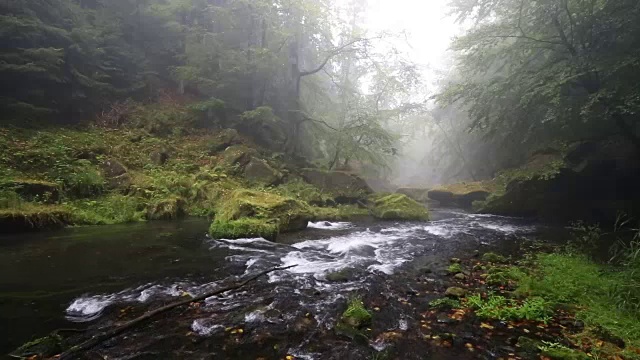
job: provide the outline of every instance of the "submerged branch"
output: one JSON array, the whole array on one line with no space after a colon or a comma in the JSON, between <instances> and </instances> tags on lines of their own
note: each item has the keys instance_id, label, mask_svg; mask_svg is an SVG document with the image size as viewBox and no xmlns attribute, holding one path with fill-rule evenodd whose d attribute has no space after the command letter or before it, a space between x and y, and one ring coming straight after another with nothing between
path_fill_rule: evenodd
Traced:
<instances>
[{"instance_id":1,"label":"submerged branch","mask_svg":"<svg viewBox=\"0 0 640 360\"><path fill-rule=\"evenodd\" d=\"M275 271L285 270L297 265L272 268L258 273L241 282L200 295L196 297L183 300L166 305L154 310L147 312L141 316L127 322L101 334L97 335L82 343L74 346L59 355L59 360L69 359L79 352L88 350L109 339L114 337L135 326L150 319L155 316L166 312L175 308L193 303L202 301L210 297L224 293L228 291L238 289L259 278L260 277Z\"/></svg>"}]
</instances>

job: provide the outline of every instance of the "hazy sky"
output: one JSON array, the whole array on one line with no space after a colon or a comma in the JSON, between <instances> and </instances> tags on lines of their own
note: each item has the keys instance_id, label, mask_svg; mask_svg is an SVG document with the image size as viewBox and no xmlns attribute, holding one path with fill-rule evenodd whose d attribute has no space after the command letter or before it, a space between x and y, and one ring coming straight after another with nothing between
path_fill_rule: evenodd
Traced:
<instances>
[{"instance_id":1,"label":"hazy sky","mask_svg":"<svg viewBox=\"0 0 640 360\"><path fill-rule=\"evenodd\" d=\"M429 81L434 80L433 70L443 70L446 64L444 61L451 39L457 32L459 27L452 17L448 16L449 10L447 5L450 0L369 0L368 18L369 28L374 31L390 30L395 31L406 31L412 60L425 66L426 75Z\"/></svg>"}]
</instances>

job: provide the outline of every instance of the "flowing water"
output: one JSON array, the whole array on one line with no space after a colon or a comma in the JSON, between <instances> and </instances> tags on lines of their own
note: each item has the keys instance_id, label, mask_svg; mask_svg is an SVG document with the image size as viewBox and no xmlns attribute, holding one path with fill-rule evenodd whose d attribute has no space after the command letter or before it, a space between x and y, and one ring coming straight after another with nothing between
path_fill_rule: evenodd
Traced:
<instances>
[{"instance_id":1,"label":"flowing water","mask_svg":"<svg viewBox=\"0 0 640 360\"><path fill-rule=\"evenodd\" d=\"M150 306L169 302L185 295L196 295L271 267L297 265L289 270L273 273L238 291L209 299L201 306L163 317L134 331L101 351L113 358L272 358L284 353L307 359L368 358L390 345L385 336L372 337L367 344L357 344L335 335L334 326L349 297L359 293L368 305L378 308L372 332L381 334L385 332L415 333L418 306L412 306L408 299L419 294L426 302L446 287L445 269L451 257L467 257L477 251L517 252L520 239L539 235L543 228L525 220L487 215L468 214L459 210L441 209L432 211L433 221L426 223L367 222L311 223L307 231L283 236L276 244L262 239L212 240L205 235L208 223L204 219L71 229L47 233L0 237L0 353L6 353L34 336L41 336L56 328L94 328L108 326L120 318L141 313ZM407 347L405 356L417 352L438 354L425 345ZM345 270L339 282L326 276L338 270ZM413 283L428 284L429 290L411 288Z\"/></svg>"}]
</instances>

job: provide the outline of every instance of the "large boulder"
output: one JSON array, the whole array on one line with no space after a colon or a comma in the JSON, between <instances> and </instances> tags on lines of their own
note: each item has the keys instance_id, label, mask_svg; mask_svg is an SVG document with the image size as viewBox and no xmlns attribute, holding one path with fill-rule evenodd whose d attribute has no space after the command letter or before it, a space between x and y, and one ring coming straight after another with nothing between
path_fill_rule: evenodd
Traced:
<instances>
[{"instance_id":1,"label":"large boulder","mask_svg":"<svg viewBox=\"0 0 640 360\"><path fill-rule=\"evenodd\" d=\"M411 199L403 194L377 194L370 197L371 203L372 203L371 210L373 216L379 219L386 220L412 220L425 221L429 219L429 213L425 206Z\"/></svg>"},{"instance_id":2,"label":"large boulder","mask_svg":"<svg viewBox=\"0 0 640 360\"><path fill-rule=\"evenodd\" d=\"M224 238L231 239L260 236L270 240L274 241L279 233L296 231L306 229L308 223L313 217L310 207L304 202L270 193L250 190L236 190L220 202L216 212L215 218L210 230L210 235L215 238Z\"/></svg>"},{"instance_id":3,"label":"large boulder","mask_svg":"<svg viewBox=\"0 0 640 360\"><path fill-rule=\"evenodd\" d=\"M513 169L504 190L490 197L480 208L480 212L503 215L535 217L548 221L565 223L574 220L583 220L605 225L614 223L619 212L634 216L640 215L640 160L635 146L621 138L611 138L606 140L581 142L573 144L565 151L537 153L524 165L517 169ZM533 168L532 163L538 166Z\"/></svg>"},{"instance_id":4,"label":"large boulder","mask_svg":"<svg viewBox=\"0 0 640 360\"><path fill-rule=\"evenodd\" d=\"M366 182L361 178L348 172L336 171L325 171L317 169L302 169L301 174L302 178L307 182L326 192L333 194L337 203L355 203L364 198L373 192Z\"/></svg>"},{"instance_id":5,"label":"large boulder","mask_svg":"<svg viewBox=\"0 0 640 360\"><path fill-rule=\"evenodd\" d=\"M208 145L208 150L210 155L215 154L233 145L237 145L242 143L242 140L236 129L224 129L214 136Z\"/></svg>"},{"instance_id":6,"label":"large boulder","mask_svg":"<svg viewBox=\"0 0 640 360\"><path fill-rule=\"evenodd\" d=\"M492 182L487 181L485 182L466 182L442 186L428 191L428 198L438 201L442 205L455 205L463 207L470 207L474 201L484 201L492 193L494 186Z\"/></svg>"},{"instance_id":7,"label":"large boulder","mask_svg":"<svg viewBox=\"0 0 640 360\"><path fill-rule=\"evenodd\" d=\"M177 219L183 217L186 213L185 209L187 204L185 200L179 197L173 197L166 199L162 200L150 205L147 210L147 219L152 220L168 220Z\"/></svg>"},{"instance_id":8,"label":"large boulder","mask_svg":"<svg viewBox=\"0 0 640 360\"><path fill-rule=\"evenodd\" d=\"M160 149L158 150L152 151L149 156L151 161L154 165L160 166L165 164L169 159L170 157L169 152L165 149Z\"/></svg>"},{"instance_id":9,"label":"large boulder","mask_svg":"<svg viewBox=\"0 0 640 360\"><path fill-rule=\"evenodd\" d=\"M249 162L244 169L244 175L246 179L250 181L272 185L278 183L282 177L281 173L271 167L266 161L256 158L252 158Z\"/></svg>"},{"instance_id":10,"label":"large boulder","mask_svg":"<svg viewBox=\"0 0 640 360\"><path fill-rule=\"evenodd\" d=\"M253 157L258 155L258 153L255 149L242 145L234 145L227 148L222 154L222 160L224 165L230 167L235 167L242 168L248 164L252 159Z\"/></svg>"},{"instance_id":11,"label":"large boulder","mask_svg":"<svg viewBox=\"0 0 640 360\"><path fill-rule=\"evenodd\" d=\"M102 172L104 177L107 181L107 184L110 189L127 188L131 185L132 181L131 177L128 172L128 171L124 165L118 161L113 159L108 159L103 162L102 167Z\"/></svg>"}]
</instances>

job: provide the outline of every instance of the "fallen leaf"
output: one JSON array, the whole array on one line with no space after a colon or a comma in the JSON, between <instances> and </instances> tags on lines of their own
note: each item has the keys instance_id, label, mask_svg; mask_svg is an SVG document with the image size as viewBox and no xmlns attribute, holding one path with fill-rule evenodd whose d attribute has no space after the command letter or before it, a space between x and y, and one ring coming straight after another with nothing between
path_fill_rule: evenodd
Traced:
<instances>
[{"instance_id":1,"label":"fallen leaf","mask_svg":"<svg viewBox=\"0 0 640 360\"><path fill-rule=\"evenodd\" d=\"M482 322L480 326L482 328L486 329L490 329L490 330L494 329L494 326L491 325L487 323Z\"/></svg>"}]
</instances>

